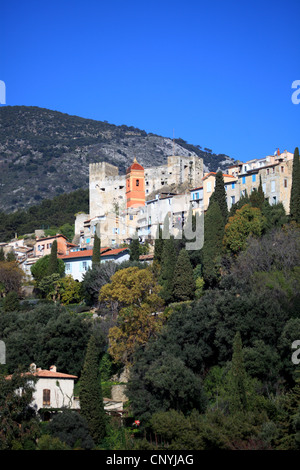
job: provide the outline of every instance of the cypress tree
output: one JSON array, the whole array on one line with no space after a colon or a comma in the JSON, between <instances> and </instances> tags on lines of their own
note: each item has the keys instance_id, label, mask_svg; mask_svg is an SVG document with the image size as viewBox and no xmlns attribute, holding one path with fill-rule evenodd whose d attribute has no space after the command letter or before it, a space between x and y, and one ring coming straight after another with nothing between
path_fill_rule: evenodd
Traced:
<instances>
[{"instance_id":1,"label":"cypress tree","mask_svg":"<svg viewBox=\"0 0 300 470\"><path fill-rule=\"evenodd\" d=\"M173 299L173 280L174 272L176 264L176 253L174 241L174 237L173 236L168 239L164 240L162 255L161 268L159 282L162 287L160 294L166 303L170 303Z\"/></svg>"},{"instance_id":2,"label":"cypress tree","mask_svg":"<svg viewBox=\"0 0 300 470\"><path fill-rule=\"evenodd\" d=\"M51 275L59 272L58 262L57 253L57 240L54 240L54 241L51 247L51 253L49 258L48 275Z\"/></svg>"},{"instance_id":3,"label":"cypress tree","mask_svg":"<svg viewBox=\"0 0 300 470\"><path fill-rule=\"evenodd\" d=\"M182 249L179 254L176 264L174 272L173 283L173 296L175 301L181 301L192 300L194 297L196 288L195 283L193 270L187 250Z\"/></svg>"},{"instance_id":4,"label":"cypress tree","mask_svg":"<svg viewBox=\"0 0 300 470\"><path fill-rule=\"evenodd\" d=\"M299 150L296 146L294 153L292 173L292 183L290 201L290 216L292 221L299 223L300 221L300 171Z\"/></svg>"},{"instance_id":5,"label":"cypress tree","mask_svg":"<svg viewBox=\"0 0 300 470\"><path fill-rule=\"evenodd\" d=\"M263 193L261 176L260 174L260 180L259 185L257 190L253 190L250 196L249 200L252 206L261 210L262 210L265 200L264 191Z\"/></svg>"},{"instance_id":6,"label":"cypress tree","mask_svg":"<svg viewBox=\"0 0 300 470\"><path fill-rule=\"evenodd\" d=\"M164 240L162 238L162 230L160 226L158 226L156 236L154 250L154 261L156 261L159 263L161 263L163 247Z\"/></svg>"},{"instance_id":7,"label":"cypress tree","mask_svg":"<svg viewBox=\"0 0 300 470\"><path fill-rule=\"evenodd\" d=\"M81 413L87 421L90 433L95 443L99 444L106 434L106 418L103 403L100 370L100 352L97 346L95 337L92 335L88 343L85 359L81 375L79 396Z\"/></svg>"},{"instance_id":8,"label":"cypress tree","mask_svg":"<svg viewBox=\"0 0 300 470\"><path fill-rule=\"evenodd\" d=\"M224 219L219 206L218 202L211 202L205 215L204 224L204 243L202 252L203 270L203 276L207 285L212 287L217 284L219 276L219 270L218 266L223 247L224 227Z\"/></svg>"},{"instance_id":9,"label":"cypress tree","mask_svg":"<svg viewBox=\"0 0 300 470\"><path fill-rule=\"evenodd\" d=\"M139 238L136 232L135 236L131 242L130 247L130 260L133 261L139 261L140 251Z\"/></svg>"},{"instance_id":10,"label":"cypress tree","mask_svg":"<svg viewBox=\"0 0 300 470\"><path fill-rule=\"evenodd\" d=\"M215 188L213 193L210 199L210 203L214 202L218 202L222 215L224 219L224 227L227 222L228 216L228 210L226 192L225 188L223 175L221 171L218 171L216 174L215 184Z\"/></svg>"},{"instance_id":11,"label":"cypress tree","mask_svg":"<svg viewBox=\"0 0 300 470\"><path fill-rule=\"evenodd\" d=\"M92 263L92 267L93 267L100 264L100 255L101 245L101 241L96 232L95 231L93 247Z\"/></svg>"}]
</instances>

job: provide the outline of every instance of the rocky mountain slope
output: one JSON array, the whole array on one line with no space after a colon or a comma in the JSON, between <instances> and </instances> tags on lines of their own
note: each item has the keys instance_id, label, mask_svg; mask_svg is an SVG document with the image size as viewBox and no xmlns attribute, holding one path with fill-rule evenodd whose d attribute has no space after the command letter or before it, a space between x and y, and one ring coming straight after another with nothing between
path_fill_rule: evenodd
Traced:
<instances>
[{"instance_id":1,"label":"rocky mountain slope","mask_svg":"<svg viewBox=\"0 0 300 470\"><path fill-rule=\"evenodd\" d=\"M178 155L197 155L204 159L205 171L215 171L219 168L223 170L229 165L233 163L233 159L223 154L216 155L209 149L189 144L181 139L172 140L159 135L155 135L133 127L115 125L104 122L87 119L37 107L15 106L1 106L0 111L0 211L10 212L20 208L26 208L46 198L48 199L61 194L88 187L89 163L104 161L117 165L122 174L131 163L134 157L145 167L156 166L165 163L167 156L174 153Z\"/></svg>"}]
</instances>

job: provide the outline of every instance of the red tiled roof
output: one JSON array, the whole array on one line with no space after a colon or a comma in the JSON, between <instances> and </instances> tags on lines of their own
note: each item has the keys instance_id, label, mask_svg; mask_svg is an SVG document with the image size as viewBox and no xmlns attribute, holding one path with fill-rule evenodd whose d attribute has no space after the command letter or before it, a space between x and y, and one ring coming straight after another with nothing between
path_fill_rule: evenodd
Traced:
<instances>
[{"instance_id":1,"label":"red tiled roof","mask_svg":"<svg viewBox=\"0 0 300 470\"><path fill-rule=\"evenodd\" d=\"M113 249L101 255L102 256L109 256L119 254L120 252L128 250L128 248L120 248L118 249Z\"/></svg>"},{"instance_id":2,"label":"red tiled roof","mask_svg":"<svg viewBox=\"0 0 300 470\"><path fill-rule=\"evenodd\" d=\"M60 378L75 379L79 378L77 376L48 370L38 370L35 372L27 372L24 374L21 375L31 375L36 376L42 378ZM12 378L12 375L8 375L10 376L6 376L7 381L8 380Z\"/></svg>"},{"instance_id":3,"label":"red tiled roof","mask_svg":"<svg viewBox=\"0 0 300 470\"><path fill-rule=\"evenodd\" d=\"M58 257L61 259L71 259L75 258L92 257L93 253L93 252L92 248L91 250L84 250L80 251L72 252L67 255L62 255ZM108 256L115 255L123 251L128 249L126 248L113 249L107 248L101 248L100 252L102 257L103 256Z\"/></svg>"},{"instance_id":4,"label":"red tiled roof","mask_svg":"<svg viewBox=\"0 0 300 470\"><path fill-rule=\"evenodd\" d=\"M136 161L136 157L131 165L126 171L126 173L130 172L132 170L140 170L144 171L144 167L143 167Z\"/></svg>"}]
</instances>

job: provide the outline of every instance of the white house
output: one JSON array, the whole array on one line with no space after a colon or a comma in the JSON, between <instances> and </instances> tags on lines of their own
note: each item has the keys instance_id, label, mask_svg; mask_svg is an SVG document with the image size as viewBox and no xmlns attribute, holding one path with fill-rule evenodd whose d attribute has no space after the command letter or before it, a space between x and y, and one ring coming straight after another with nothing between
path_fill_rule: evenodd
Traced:
<instances>
[{"instance_id":1,"label":"white house","mask_svg":"<svg viewBox=\"0 0 300 470\"><path fill-rule=\"evenodd\" d=\"M36 412L47 409L51 413L63 408L66 408L80 411L80 403L79 398L74 396L74 382L78 377L74 375L58 372L55 365L46 370L37 367L33 362L30 366L30 371L25 374L36 376L38 379L35 384L31 405L35 410ZM104 398L103 401L105 413L110 414L115 411L118 415L122 416L123 412L123 404L122 400L114 400L110 398ZM12 377L11 375L5 378L9 379ZM17 392L22 393L22 389Z\"/></svg>"},{"instance_id":2,"label":"white house","mask_svg":"<svg viewBox=\"0 0 300 470\"><path fill-rule=\"evenodd\" d=\"M65 407L73 409L78 409L78 401L74 399L74 382L78 376L57 372L55 365L51 366L49 370L44 370L40 368L37 368L35 364L30 364L30 371L25 374L36 376L38 379L35 385L35 390L33 393L33 399L31 405L38 412L41 408L56 409ZM7 379L12 378L9 375Z\"/></svg>"},{"instance_id":3,"label":"white house","mask_svg":"<svg viewBox=\"0 0 300 470\"><path fill-rule=\"evenodd\" d=\"M85 273L88 269L92 267L92 262L93 250L83 250L79 251L70 252L66 255L60 256L58 257L63 260L65 264L65 274L70 275L76 280L81 282ZM110 248L101 248L100 262L113 261L119 263L129 260L130 256L128 248L108 249Z\"/></svg>"}]
</instances>

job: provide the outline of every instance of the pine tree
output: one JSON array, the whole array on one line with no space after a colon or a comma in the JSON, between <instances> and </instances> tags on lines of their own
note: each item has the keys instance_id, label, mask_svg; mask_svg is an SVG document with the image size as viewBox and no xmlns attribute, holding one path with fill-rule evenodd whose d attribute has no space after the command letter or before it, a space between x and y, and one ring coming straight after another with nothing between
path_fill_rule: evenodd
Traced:
<instances>
[{"instance_id":1,"label":"pine tree","mask_svg":"<svg viewBox=\"0 0 300 470\"><path fill-rule=\"evenodd\" d=\"M211 202L205 215L204 224L204 242L202 255L203 267L203 276L207 285L212 287L217 284L219 277L219 268L218 266L223 247L224 227L224 220L218 202Z\"/></svg>"},{"instance_id":2,"label":"pine tree","mask_svg":"<svg viewBox=\"0 0 300 470\"><path fill-rule=\"evenodd\" d=\"M173 300L173 280L174 272L176 264L176 252L175 248L174 239L172 235L169 239L164 240L162 256L161 265L161 270L160 275L159 282L162 287L160 294L163 299L167 304Z\"/></svg>"},{"instance_id":3,"label":"pine tree","mask_svg":"<svg viewBox=\"0 0 300 470\"><path fill-rule=\"evenodd\" d=\"M233 352L231 365L231 369L229 375L230 379L229 381L230 403L230 407L232 411L247 411L246 385L247 377L245 370L243 356L242 346L242 342L240 332L236 332L233 343Z\"/></svg>"},{"instance_id":4,"label":"pine tree","mask_svg":"<svg viewBox=\"0 0 300 470\"><path fill-rule=\"evenodd\" d=\"M214 202L218 202L222 215L224 219L224 227L227 222L228 216L228 210L226 192L225 188L223 175L221 171L218 171L216 174L215 184L215 188L213 193L210 199L210 203Z\"/></svg>"},{"instance_id":5,"label":"pine tree","mask_svg":"<svg viewBox=\"0 0 300 470\"><path fill-rule=\"evenodd\" d=\"M55 273L58 273L59 271L58 261L57 254L57 240L54 240L54 241L51 247L51 251L49 259L48 272L48 274L49 276Z\"/></svg>"},{"instance_id":6,"label":"pine tree","mask_svg":"<svg viewBox=\"0 0 300 470\"><path fill-rule=\"evenodd\" d=\"M100 255L101 245L101 241L96 232L95 231L94 238L93 248L92 263L92 267L93 267L100 264Z\"/></svg>"},{"instance_id":7,"label":"pine tree","mask_svg":"<svg viewBox=\"0 0 300 470\"><path fill-rule=\"evenodd\" d=\"M88 423L90 433L95 443L99 444L106 434L106 418L103 403L100 372L100 352L93 334L90 338L88 345L80 381L80 389L79 396L81 413Z\"/></svg>"},{"instance_id":8,"label":"pine tree","mask_svg":"<svg viewBox=\"0 0 300 470\"><path fill-rule=\"evenodd\" d=\"M133 261L139 261L140 251L139 237L138 236L136 232L135 236L131 242L130 247L130 260Z\"/></svg>"},{"instance_id":9,"label":"pine tree","mask_svg":"<svg viewBox=\"0 0 300 470\"><path fill-rule=\"evenodd\" d=\"M300 221L300 169L299 150L297 146L295 149L293 161L292 178L292 183L290 201L290 216L292 221L299 223Z\"/></svg>"},{"instance_id":10,"label":"pine tree","mask_svg":"<svg viewBox=\"0 0 300 470\"><path fill-rule=\"evenodd\" d=\"M173 284L173 296L175 301L181 301L192 300L194 297L196 288L195 283L193 270L188 253L185 249L182 249L179 254L176 265L174 273Z\"/></svg>"}]
</instances>

